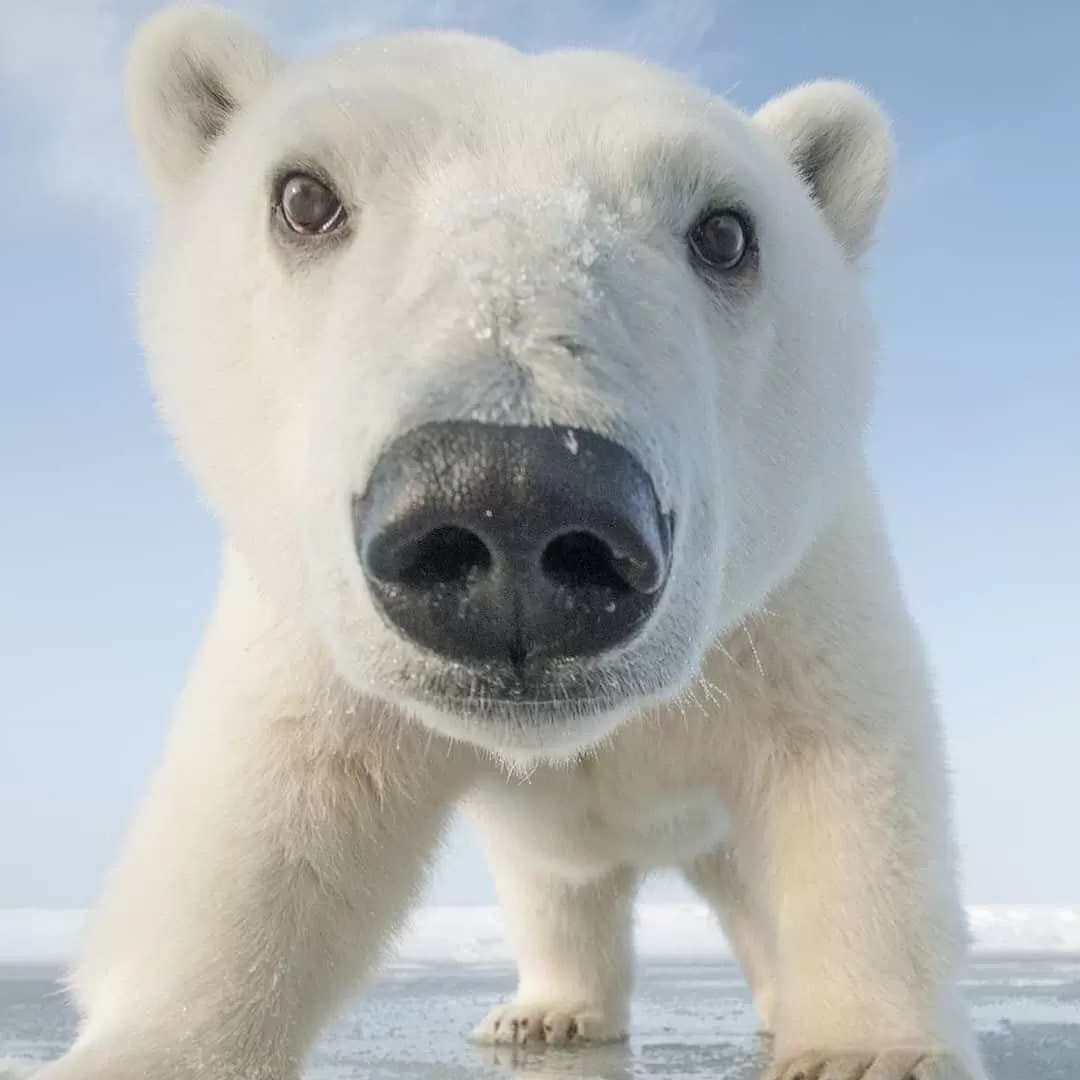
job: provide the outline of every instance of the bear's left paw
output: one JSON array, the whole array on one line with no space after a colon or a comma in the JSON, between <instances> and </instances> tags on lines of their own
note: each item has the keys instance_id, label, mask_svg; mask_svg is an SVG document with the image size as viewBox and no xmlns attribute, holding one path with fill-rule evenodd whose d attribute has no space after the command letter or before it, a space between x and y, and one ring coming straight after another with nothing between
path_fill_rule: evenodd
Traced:
<instances>
[{"instance_id":1,"label":"bear's left paw","mask_svg":"<svg viewBox=\"0 0 1080 1080\"><path fill-rule=\"evenodd\" d=\"M550 1003L524 1002L496 1007L472 1033L472 1042L482 1045L537 1044L544 1043L557 1046L583 1043L596 1044L622 1041L626 1036L624 1024L614 1021L601 1009L594 1006L574 1006Z\"/></svg>"},{"instance_id":2,"label":"bear's left paw","mask_svg":"<svg viewBox=\"0 0 1080 1080\"><path fill-rule=\"evenodd\" d=\"M766 1073L764 1080L985 1080L981 1071L973 1071L957 1056L949 1052L896 1048L877 1053L869 1052L846 1052L810 1051L773 1065Z\"/></svg>"}]
</instances>

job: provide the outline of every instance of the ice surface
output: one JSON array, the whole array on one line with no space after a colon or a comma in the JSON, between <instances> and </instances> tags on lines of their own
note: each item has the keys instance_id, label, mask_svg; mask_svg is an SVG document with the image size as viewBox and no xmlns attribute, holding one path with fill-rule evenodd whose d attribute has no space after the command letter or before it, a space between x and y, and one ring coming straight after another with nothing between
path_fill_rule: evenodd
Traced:
<instances>
[{"instance_id":1,"label":"ice surface","mask_svg":"<svg viewBox=\"0 0 1080 1080\"><path fill-rule=\"evenodd\" d=\"M513 992L514 976L510 967L480 964L423 964L415 960L407 967L390 968L349 1004L318 1041L305 1074L308 1080L508 1080L514 1076L565 1080L757 1080L769 1046L757 1037L747 990L735 967L722 961L646 962L638 971L628 1045L571 1051L519 1048L477 1050L467 1043L467 1034L482 1015ZM1076 1080L1080 1075L1080 960L1012 958L976 959L971 966L965 988L993 1080ZM38 1064L61 1054L74 1037L75 1018L50 974L0 968L0 1080L28 1077Z\"/></svg>"},{"instance_id":2,"label":"ice surface","mask_svg":"<svg viewBox=\"0 0 1080 1080\"><path fill-rule=\"evenodd\" d=\"M416 911L392 958L368 992L355 1000L321 1040L307 1073L307 1080L487 1080L523 1073L552 1080L687 1080L755 1080L763 1060L749 999L717 924L704 904L641 904L637 910L637 952L642 964L634 1003L633 1038L628 1047L582 1053L477 1051L466 1044L468 1032L490 1007L512 994L515 975L497 907L429 907ZM997 1080L1076 1080L1080 1075L1080 907L977 905L968 909L975 959L964 986ZM0 910L0 1080L25 1080L37 1063L60 1054L74 1036L74 1015L55 981L56 970L74 959L87 916L83 911Z\"/></svg>"}]
</instances>

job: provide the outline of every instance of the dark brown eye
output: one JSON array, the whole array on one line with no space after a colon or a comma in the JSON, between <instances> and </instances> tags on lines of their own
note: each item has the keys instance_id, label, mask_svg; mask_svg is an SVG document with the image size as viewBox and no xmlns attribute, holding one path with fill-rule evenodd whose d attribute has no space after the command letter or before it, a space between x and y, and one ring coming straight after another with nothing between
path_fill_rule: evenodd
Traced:
<instances>
[{"instance_id":1,"label":"dark brown eye","mask_svg":"<svg viewBox=\"0 0 1080 1080\"><path fill-rule=\"evenodd\" d=\"M301 235L315 235L328 233L341 225L345 218L345 212L339 197L326 185L308 174L296 173L286 178L281 189L280 204L282 217L291 230Z\"/></svg>"},{"instance_id":2,"label":"dark brown eye","mask_svg":"<svg viewBox=\"0 0 1080 1080\"><path fill-rule=\"evenodd\" d=\"M729 272L738 268L743 262L751 248L751 232L748 224L740 214L727 210L713 210L706 213L691 230L688 238L690 247L695 256L712 271Z\"/></svg>"}]
</instances>

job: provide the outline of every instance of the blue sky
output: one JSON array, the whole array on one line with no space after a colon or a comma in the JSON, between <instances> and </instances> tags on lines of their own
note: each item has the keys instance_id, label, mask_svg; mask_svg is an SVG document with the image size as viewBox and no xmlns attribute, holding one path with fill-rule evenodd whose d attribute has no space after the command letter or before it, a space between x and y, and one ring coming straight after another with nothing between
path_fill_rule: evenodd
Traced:
<instances>
[{"instance_id":1,"label":"blue sky","mask_svg":"<svg viewBox=\"0 0 1080 1080\"><path fill-rule=\"evenodd\" d=\"M954 775L966 898L973 902L1080 902L1080 573L1080 67L1080 7L1061 0L871 3L860 0L635 0L435 0L431 2L243 1L234 6L266 30L284 52L298 54L350 34L404 25L459 25L534 47L573 42L629 49L680 68L747 108L806 78L835 75L860 81L894 117L900 151L898 183L867 277L885 339L882 386L870 444L903 575L938 677ZM159 751L170 711L210 606L217 567L217 533L155 420L131 323L134 267L152 220L125 131L119 82L123 51L133 23L157 4L127 0L40 0L17 7L7 0L0 43L0 159L4 172L3 238L0 242L0 507L0 906L80 906L91 902ZM457 830L430 894L441 902L488 902L491 889L472 837Z\"/></svg>"}]
</instances>

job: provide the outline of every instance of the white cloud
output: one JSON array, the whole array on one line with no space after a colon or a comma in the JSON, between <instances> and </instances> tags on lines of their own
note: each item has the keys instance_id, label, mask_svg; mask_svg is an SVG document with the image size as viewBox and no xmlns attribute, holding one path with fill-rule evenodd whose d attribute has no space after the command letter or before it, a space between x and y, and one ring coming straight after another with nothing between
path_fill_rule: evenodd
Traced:
<instances>
[{"instance_id":1,"label":"white cloud","mask_svg":"<svg viewBox=\"0 0 1080 1080\"><path fill-rule=\"evenodd\" d=\"M0 101L14 131L5 137L20 148L14 162L29 211L41 212L40 194L111 227L124 217L142 219L146 200L128 134L122 99L121 75L127 43L137 22L162 4L148 0L5 0L0 38ZM487 0L370 0L353 4L333 0L301 5L292 0L238 0L229 6L263 30L287 54L298 55L352 36L411 26L448 26L505 37L528 49L573 43L588 43L639 53L707 78L723 58L708 48L723 5L714 0Z\"/></svg>"}]
</instances>

